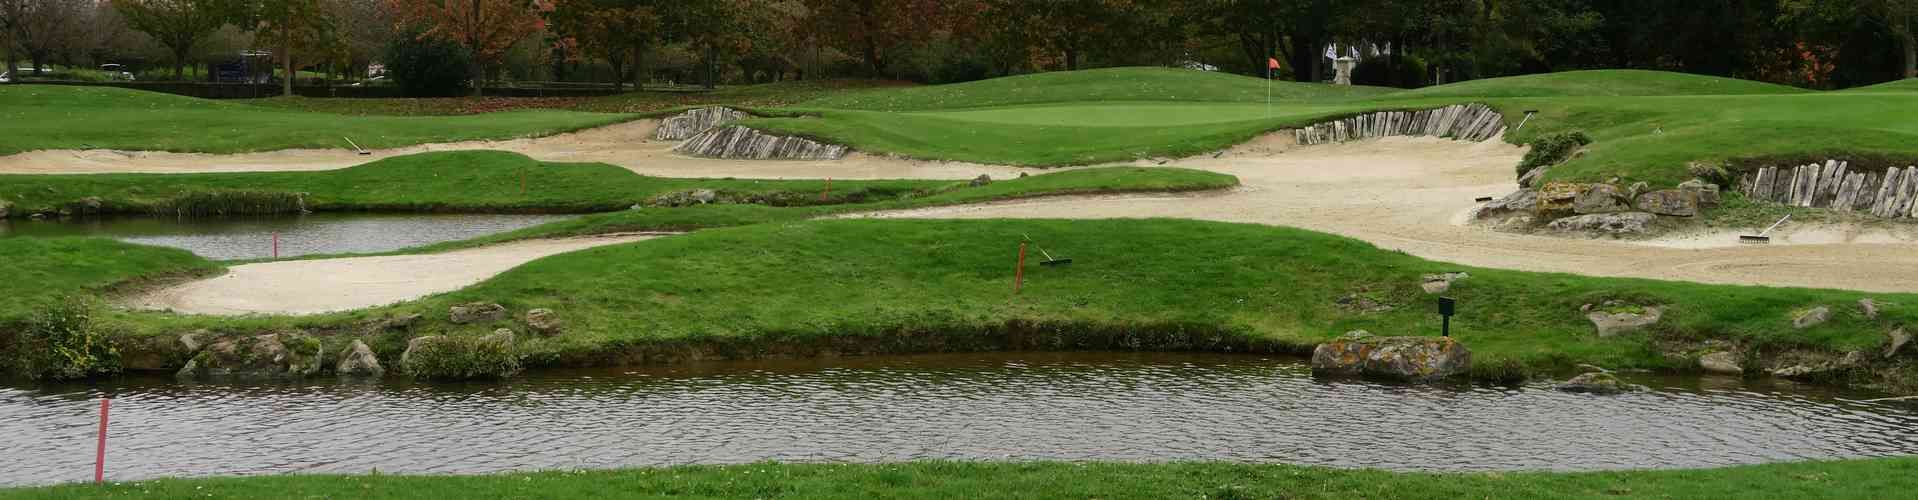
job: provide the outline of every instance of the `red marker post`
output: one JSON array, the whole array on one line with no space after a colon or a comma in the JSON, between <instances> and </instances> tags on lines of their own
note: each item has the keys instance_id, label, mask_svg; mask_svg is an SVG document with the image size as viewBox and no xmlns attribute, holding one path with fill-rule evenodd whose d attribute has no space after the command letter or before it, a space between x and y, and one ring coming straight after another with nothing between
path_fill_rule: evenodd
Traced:
<instances>
[{"instance_id":1,"label":"red marker post","mask_svg":"<svg viewBox=\"0 0 1918 500\"><path fill-rule=\"evenodd\" d=\"M104 477L104 463L106 448L106 440L109 418L109 413L110 399L103 398L101 402L100 411L100 424L96 452L95 483L103 483Z\"/></svg>"},{"instance_id":2,"label":"red marker post","mask_svg":"<svg viewBox=\"0 0 1918 500\"><path fill-rule=\"evenodd\" d=\"M1022 242L1019 248L1017 260L1017 265L1015 269L1015 276L1014 293L1017 294L1021 291L1023 279L1023 264L1025 260L1026 250L1026 243Z\"/></svg>"},{"instance_id":3,"label":"red marker post","mask_svg":"<svg viewBox=\"0 0 1918 500\"><path fill-rule=\"evenodd\" d=\"M819 200L823 202L827 201L829 198L831 183L831 179L829 176L825 181L825 186L824 190L820 196Z\"/></svg>"}]
</instances>

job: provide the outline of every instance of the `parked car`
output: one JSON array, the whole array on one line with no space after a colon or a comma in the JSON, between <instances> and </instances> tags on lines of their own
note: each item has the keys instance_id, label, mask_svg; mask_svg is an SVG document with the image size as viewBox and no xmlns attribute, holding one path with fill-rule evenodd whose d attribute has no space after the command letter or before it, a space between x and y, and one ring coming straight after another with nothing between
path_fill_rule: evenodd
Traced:
<instances>
[{"instance_id":1,"label":"parked car","mask_svg":"<svg viewBox=\"0 0 1918 500\"><path fill-rule=\"evenodd\" d=\"M100 65L99 69L106 74L110 80L120 80L131 81L135 80L134 75L129 72L125 71L123 65L111 63Z\"/></svg>"},{"instance_id":2,"label":"parked car","mask_svg":"<svg viewBox=\"0 0 1918 500\"><path fill-rule=\"evenodd\" d=\"M359 82L355 82L349 86L353 87L377 86L384 83L385 75L375 76L367 80Z\"/></svg>"},{"instance_id":3,"label":"parked car","mask_svg":"<svg viewBox=\"0 0 1918 500\"><path fill-rule=\"evenodd\" d=\"M10 70L6 72L0 72L0 83L10 83L12 79Z\"/></svg>"}]
</instances>

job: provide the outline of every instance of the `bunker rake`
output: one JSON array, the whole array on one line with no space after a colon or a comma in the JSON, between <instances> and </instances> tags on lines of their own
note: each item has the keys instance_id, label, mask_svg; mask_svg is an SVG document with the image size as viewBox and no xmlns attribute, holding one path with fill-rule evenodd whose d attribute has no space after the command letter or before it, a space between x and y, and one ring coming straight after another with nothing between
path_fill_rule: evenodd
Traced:
<instances>
[{"instance_id":1,"label":"bunker rake","mask_svg":"<svg viewBox=\"0 0 1918 500\"><path fill-rule=\"evenodd\" d=\"M1789 219L1790 215L1787 214L1768 228L1756 235L1742 235L1738 238L1741 243L1760 244L1768 244L1770 241L1769 233L1784 223Z\"/></svg>"},{"instance_id":2,"label":"bunker rake","mask_svg":"<svg viewBox=\"0 0 1918 500\"><path fill-rule=\"evenodd\" d=\"M1058 267L1070 265L1073 260L1069 258L1063 259L1057 259L1050 255L1043 247L1039 247L1035 241L1034 247L1040 250L1045 259L1040 264L1047 267ZM1027 242L1033 242L1029 235L1021 234Z\"/></svg>"}]
</instances>

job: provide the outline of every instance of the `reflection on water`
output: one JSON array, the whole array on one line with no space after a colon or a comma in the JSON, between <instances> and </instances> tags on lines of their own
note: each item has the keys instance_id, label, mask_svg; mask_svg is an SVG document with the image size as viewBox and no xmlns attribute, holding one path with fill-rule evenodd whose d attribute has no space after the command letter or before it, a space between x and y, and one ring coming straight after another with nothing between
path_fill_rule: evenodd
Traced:
<instances>
[{"instance_id":1,"label":"reflection on water","mask_svg":"<svg viewBox=\"0 0 1918 500\"><path fill-rule=\"evenodd\" d=\"M129 242L186 249L204 257L217 260L256 259L272 257L274 232L279 234L279 255L285 257L315 254L386 252L414 246L466 239L533 226L570 217L563 215L433 214L373 214L321 213L298 216L207 218L104 217L52 221L30 220L0 220L0 237L107 236Z\"/></svg>"},{"instance_id":2,"label":"reflection on water","mask_svg":"<svg viewBox=\"0 0 1918 500\"><path fill-rule=\"evenodd\" d=\"M1347 380L1315 380L1299 360L1210 354L990 353L793 361L712 363L675 367L543 372L499 384L354 383L329 380L292 384L178 385L167 379L124 379L96 386L0 386L0 454L11 462L0 470L0 485L85 481L90 473L98 397L114 397L108 476L115 479L300 472L479 473L512 470L761 461L898 461L919 459L1168 461L1220 460L1419 470L1590 469L1700 467L1791 460L1884 456L1918 452L1918 413L1837 395L1743 386L1700 387L1697 379L1637 378L1656 392L1611 397L1558 393L1541 383L1522 387L1413 387Z\"/></svg>"}]
</instances>

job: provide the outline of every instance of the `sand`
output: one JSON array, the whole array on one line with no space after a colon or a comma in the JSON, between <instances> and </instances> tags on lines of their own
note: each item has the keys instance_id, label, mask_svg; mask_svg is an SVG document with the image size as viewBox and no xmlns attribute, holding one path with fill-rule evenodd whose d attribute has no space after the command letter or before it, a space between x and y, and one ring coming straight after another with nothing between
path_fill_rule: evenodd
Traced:
<instances>
[{"instance_id":1,"label":"sand","mask_svg":"<svg viewBox=\"0 0 1918 500\"><path fill-rule=\"evenodd\" d=\"M524 241L431 254L359 257L271 262L233 266L223 276L156 290L133 299L130 305L143 309L169 310L186 314L237 315L258 313L299 315L351 310L385 305L457 290L475 284L530 261L552 255L602 246L656 238L656 234L630 234L589 237Z\"/></svg>"}]
</instances>

